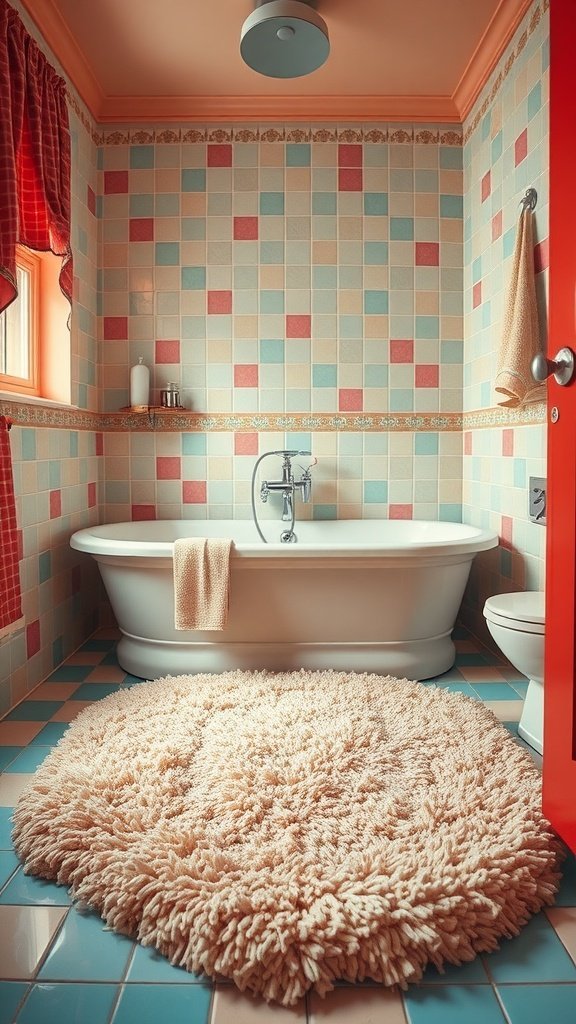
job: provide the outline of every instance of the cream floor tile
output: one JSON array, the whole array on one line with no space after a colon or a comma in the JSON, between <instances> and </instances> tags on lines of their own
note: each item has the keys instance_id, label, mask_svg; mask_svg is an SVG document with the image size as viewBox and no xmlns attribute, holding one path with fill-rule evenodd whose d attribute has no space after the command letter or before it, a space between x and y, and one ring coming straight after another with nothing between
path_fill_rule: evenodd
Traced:
<instances>
[{"instance_id":1,"label":"cream floor tile","mask_svg":"<svg viewBox=\"0 0 576 1024\"><path fill-rule=\"evenodd\" d=\"M0 906L0 978L5 979L27 979L32 978L56 930L67 912L67 907L23 906Z\"/></svg>"},{"instance_id":2,"label":"cream floor tile","mask_svg":"<svg viewBox=\"0 0 576 1024\"><path fill-rule=\"evenodd\" d=\"M45 700L66 701L78 688L82 684L78 681L73 683L52 683L46 682L39 685L31 694L29 699L34 700Z\"/></svg>"},{"instance_id":3,"label":"cream floor tile","mask_svg":"<svg viewBox=\"0 0 576 1024\"><path fill-rule=\"evenodd\" d=\"M488 701L484 702L484 706L491 710L495 714L499 721L504 721L515 722L520 720L524 701L520 699L517 701L512 700L492 701Z\"/></svg>"},{"instance_id":4,"label":"cream floor tile","mask_svg":"<svg viewBox=\"0 0 576 1024\"><path fill-rule=\"evenodd\" d=\"M551 923L572 959L576 964L576 908L553 907L546 910L546 914Z\"/></svg>"},{"instance_id":5,"label":"cream floor tile","mask_svg":"<svg viewBox=\"0 0 576 1024\"><path fill-rule=\"evenodd\" d=\"M91 664L96 665L100 663L105 653L104 651L79 651L69 656L64 663L67 666L72 666L79 665L86 666Z\"/></svg>"},{"instance_id":6,"label":"cream floor tile","mask_svg":"<svg viewBox=\"0 0 576 1024\"><path fill-rule=\"evenodd\" d=\"M309 1024L372 1024L407 1024L401 997L398 992L380 987L375 988L365 987L361 988L337 988L323 999L314 993L309 1000Z\"/></svg>"},{"instance_id":7,"label":"cream floor tile","mask_svg":"<svg viewBox=\"0 0 576 1024\"><path fill-rule=\"evenodd\" d=\"M40 731L43 727L43 723L39 722L19 721L10 720L8 721L0 722L0 745L17 746L26 746Z\"/></svg>"},{"instance_id":8,"label":"cream floor tile","mask_svg":"<svg viewBox=\"0 0 576 1024\"><path fill-rule=\"evenodd\" d=\"M298 1024L306 1024L306 1013L304 1000L300 1001L295 1008L286 1008L277 1004L272 1004L240 992L234 985L223 985L217 984L214 993L210 1024Z\"/></svg>"},{"instance_id":9,"label":"cream floor tile","mask_svg":"<svg viewBox=\"0 0 576 1024\"><path fill-rule=\"evenodd\" d=\"M63 722L65 723L73 721L84 708L91 705L94 701L81 701L69 700L60 707L50 720L52 722Z\"/></svg>"},{"instance_id":10,"label":"cream floor tile","mask_svg":"<svg viewBox=\"0 0 576 1024\"><path fill-rule=\"evenodd\" d=\"M0 806L6 806L11 807L15 805L21 793L33 776L33 773L5 773L0 776Z\"/></svg>"}]
</instances>

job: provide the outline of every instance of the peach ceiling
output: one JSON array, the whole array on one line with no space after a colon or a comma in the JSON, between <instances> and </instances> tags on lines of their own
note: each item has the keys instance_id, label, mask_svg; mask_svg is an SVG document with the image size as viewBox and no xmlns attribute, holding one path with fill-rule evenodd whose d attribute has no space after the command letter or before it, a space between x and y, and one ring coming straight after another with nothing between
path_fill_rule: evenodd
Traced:
<instances>
[{"instance_id":1,"label":"peach ceiling","mask_svg":"<svg viewBox=\"0 0 576 1024\"><path fill-rule=\"evenodd\" d=\"M328 25L332 50L325 65L309 76L286 81L262 77L243 64L238 51L241 23L255 7L251 0L21 0L97 121L182 120L425 120L462 121L531 0L318 0L315 6Z\"/></svg>"}]
</instances>

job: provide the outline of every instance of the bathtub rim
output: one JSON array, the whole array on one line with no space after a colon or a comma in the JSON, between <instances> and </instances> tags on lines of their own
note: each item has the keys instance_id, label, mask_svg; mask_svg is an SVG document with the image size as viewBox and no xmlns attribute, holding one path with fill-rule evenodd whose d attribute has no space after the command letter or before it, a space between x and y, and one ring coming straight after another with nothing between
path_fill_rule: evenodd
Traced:
<instances>
[{"instance_id":1,"label":"bathtub rim","mask_svg":"<svg viewBox=\"0 0 576 1024\"><path fill-rule=\"evenodd\" d=\"M376 542L341 541L321 543L298 540L297 544L265 543L259 540L233 542L231 556L233 562L256 559L283 563L288 560L297 561L356 560L379 559L401 561L471 557L477 553L497 547L499 540L497 531L441 520L402 520L368 519L326 520L328 530L331 522L352 523L356 526L360 523L402 523L402 529L412 523L427 527L449 527L457 536L440 540L429 538L406 544L387 540ZM141 523L126 521L117 523L96 525L74 532L70 539L71 548L90 554L97 559L172 559L174 541L170 540L134 540L111 536L109 531L128 530ZM200 523L222 524L222 531L212 536L228 536L227 528L239 524L250 524L250 520L170 520L152 520L149 525L189 523L195 529L191 536L203 536ZM313 521L316 527L320 526L319 521Z\"/></svg>"}]
</instances>

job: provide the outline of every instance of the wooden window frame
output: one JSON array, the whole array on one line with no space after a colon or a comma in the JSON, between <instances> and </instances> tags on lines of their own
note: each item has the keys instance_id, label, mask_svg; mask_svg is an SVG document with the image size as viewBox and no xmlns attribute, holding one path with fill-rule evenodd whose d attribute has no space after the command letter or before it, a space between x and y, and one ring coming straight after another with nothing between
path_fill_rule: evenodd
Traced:
<instances>
[{"instance_id":1,"label":"wooden window frame","mask_svg":"<svg viewBox=\"0 0 576 1024\"><path fill-rule=\"evenodd\" d=\"M24 396L33 396L38 397L41 393L39 349L39 335L41 288L41 259L40 255L22 246L16 246L16 265L26 271L29 275L29 296L30 306L29 313L28 354L29 376L25 378L0 373L0 390L15 393ZM14 301L19 302L19 298Z\"/></svg>"}]
</instances>

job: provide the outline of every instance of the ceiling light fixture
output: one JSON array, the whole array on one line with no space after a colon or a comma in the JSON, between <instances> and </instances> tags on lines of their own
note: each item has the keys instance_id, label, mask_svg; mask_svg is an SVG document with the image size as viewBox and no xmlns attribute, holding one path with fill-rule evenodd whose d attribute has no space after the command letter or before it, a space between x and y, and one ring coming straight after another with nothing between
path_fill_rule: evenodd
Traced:
<instances>
[{"instance_id":1,"label":"ceiling light fixture","mask_svg":"<svg viewBox=\"0 0 576 1024\"><path fill-rule=\"evenodd\" d=\"M240 53L246 64L260 74L275 78L295 78L309 74L324 64L330 52L330 46L327 25L311 6L309 0L256 0L255 9L244 22L241 32Z\"/></svg>"}]
</instances>

